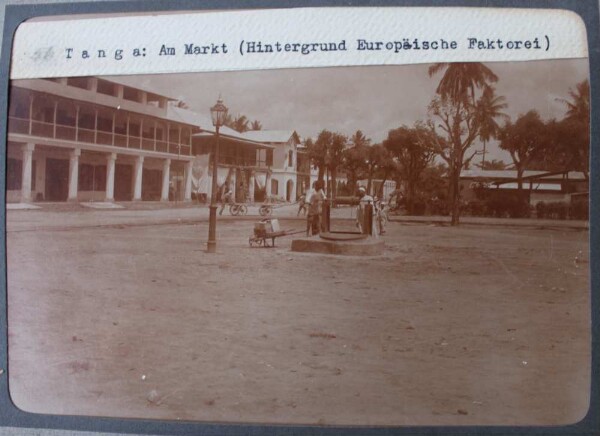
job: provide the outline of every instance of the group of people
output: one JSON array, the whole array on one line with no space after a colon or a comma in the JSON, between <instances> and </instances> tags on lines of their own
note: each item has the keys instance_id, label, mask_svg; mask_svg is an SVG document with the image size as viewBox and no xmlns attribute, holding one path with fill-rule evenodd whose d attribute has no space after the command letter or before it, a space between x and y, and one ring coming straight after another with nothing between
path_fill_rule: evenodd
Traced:
<instances>
[{"instance_id":1,"label":"group of people","mask_svg":"<svg viewBox=\"0 0 600 436\"><path fill-rule=\"evenodd\" d=\"M299 200L298 217L302 212L306 213L307 219L307 227L306 232L307 236L319 234L323 229L323 204L326 199L326 195L323 189L323 182L317 181L313 184L313 188L304 193ZM366 233L368 229L364 229L365 217L365 213L367 205L371 205L371 212L373 215L372 223L373 227L370 233L375 236L385 233L385 223L381 216L382 210L381 202L376 201L372 196L368 194L365 187L361 186L358 189L359 204L357 208L356 221L357 227L361 233Z\"/></svg>"}]
</instances>

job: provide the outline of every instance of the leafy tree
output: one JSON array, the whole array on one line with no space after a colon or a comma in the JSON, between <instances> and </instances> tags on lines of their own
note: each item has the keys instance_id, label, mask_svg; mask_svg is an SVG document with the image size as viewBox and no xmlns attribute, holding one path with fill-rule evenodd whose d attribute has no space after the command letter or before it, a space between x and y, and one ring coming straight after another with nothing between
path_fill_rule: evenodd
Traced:
<instances>
[{"instance_id":1,"label":"leafy tree","mask_svg":"<svg viewBox=\"0 0 600 436\"><path fill-rule=\"evenodd\" d=\"M310 141L305 143L309 157L312 163L318 170L318 181L324 182L326 171L331 178L331 183L327 183L328 196L335 197L337 184L337 173L343 163L344 152L347 143L347 139L344 135L326 130L322 130L314 142Z\"/></svg>"},{"instance_id":2,"label":"leafy tree","mask_svg":"<svg viewBox=\"0 0 600 436\"><path fill-rule=\"evenodd\" d=\"M367 177L365 176L367 169L367 158L368 148L370 145L370 139L366 138L362 132L359 130L348 139L351 146L343 151L343 169L347 172L348 186L351 192L354 192L358 180Z\"/></svg>"},{"instance_id":3,"label":"leafy tree","mask_svg":"<svg viewBox=\"0 0 600 436\"><path fill-rule=\"evenodd\" d=\"M305 146L307 150L309 158L313 166L317 168L318 172L317 180L322 183L324 182L325 173L327 166L327 147L331 142L333 133L327 130L323 130L319 134L316 140L314 142L310 138L305 141Z\"/></svg>"},{"instance_id":4,"label":"leafy tree","mask_svg":"<svg viewBox=\"0 0 600 436\"><path fill-rule=\"evenodd\" d=\"M343 154L347 144L347 137L338 133L333 133L331 140L327 148L327 168L331 177L331 183L328 183L328 196L334 199L337 195L337 177L338 171L343 164Z\"/></svg>"},{"instance_id":5,"label":"leafy tree","mask_svg":"<svg viewBox=\"0 0 600 436\"><path fill-rule=\"evenodd\" d=\"M377 144L367 147L366 160L366 168L367 186L366 188L367 192L371 192L372 181L375 175L379 173L384 180L385 181L396 167L391 155L387 149L381 144Z\"/></svg>"},{"instance_id":6,"label":"leafy tree","mask_svg":"<svg viewBox=\"0 0 600 436\"><path fill-rule=\"evenodd\" d=\"M459 222L460 206L460 196L459 183L461 170L471 162L477 151L469 156L467 152L480 135L482 118L479 109L481 98L477 95L483 93L492 83L497 82L498 78L488 67L481 63L438 63L432 65L428 70L430 77L441 71L445 71L436 91L437 95L429 105L430 122L429 127L432 131L436 153L448 164L449 176L449 186L452 216L451 224L456 226ZM438 133L437 129L441 129L441 137Z\"/></svg>"},{"instance_id":7,"label":"leafy tree","mask_svg":"<svg viewBox=\"0 0 600 436\"><path fill-rule=\"evenodd\" d=\"M383 145L389 152L392 158L397 164L396 169L399 176L399 180L405 181L406 185L406 206L408 214L412 215L417 184L419 183L420 177L425 168L432 162L435 155L434 142L431 137L432 132L426 126L421 123L416 123L414 127L410 128L405 126L389 131L387 139L384 140Z\"/></svg>"},{"instance_id":8,"label":"leafy tree","mask_svg":"<svg viewBox=\"0 0 600 436\"><path fill-rule=\"evenodd\" d=\"M518 189L520 194L522 190L522 179L524 171L528 168L531 162L544 151L549 138L546 125L537 111L531 110L525 114L520 116L515 123L507 122L501 130L499 134L500 144L500 148L509 152L513 161L517 174Z\"/></svg>"}]
</instances>

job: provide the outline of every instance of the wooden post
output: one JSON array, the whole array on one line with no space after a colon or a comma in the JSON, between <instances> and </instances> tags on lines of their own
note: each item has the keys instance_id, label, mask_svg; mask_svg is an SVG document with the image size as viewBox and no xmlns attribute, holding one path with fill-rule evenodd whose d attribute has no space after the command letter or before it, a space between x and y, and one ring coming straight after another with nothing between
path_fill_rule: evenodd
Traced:
<instances>
[{"instance_id":1,"label":"wooden post","mask_svg":"<svg viewBox=\"0 0 600 436\"><path fill-rule=\"evenodd\" d=\"M97 139L98 123L98 109L95 109L94 130L94 143L97 143Z\"/></svg>"},{"instance_id":2,"label":"wooden post","mask_svg":"<svg viewBox=\"0 0 600 436\"><path fill-rule=\"evenodd\" d=\"M111 143L113 147L115 144L115 130L116 116L116 112L113 112L112 123L112 138Z\"/></svg>"},{"instance_id":3,"label":"wooden post","mask_svg":"<svg viewBox=\"0 0 600 436\"><path fill-rule=\"evenodd\" d=\"M53 124L53 138L56 139L56 135L57 125L56 127L57 119L57 111L58 101L55 101L54 104Z\"/></svg>"},{"instance_id":4,"label":"wooden post","mask_svg":"<svg viewBox=\"0 0 600 436\"><path fill-rule=\"evenodd\" d=\"M75 140L78 141L78 134L79 130L78 126L79 122L79 118L80 106L78 105L76 105L76 115L75 119L76 123L75 128Z\"/></svg>"},{"instance_id":5,"label":"wooden post","mask_svg":"<svg viewBox=\"0 0 600 436\"><path fill-rule=\"evenodd\" d=\"M34 96L32 95L30 95L29 114L29 119L28 134L31 135L32 133L33 113L33 106Z\"/></svg>"}]
</instances>

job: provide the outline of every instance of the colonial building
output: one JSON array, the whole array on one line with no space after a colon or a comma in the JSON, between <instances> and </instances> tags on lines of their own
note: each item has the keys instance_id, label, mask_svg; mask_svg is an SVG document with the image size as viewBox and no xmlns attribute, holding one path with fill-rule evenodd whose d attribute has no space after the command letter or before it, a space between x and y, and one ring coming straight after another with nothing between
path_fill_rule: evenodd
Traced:
<instances>
[{"instance_id":1,"label":"colonial building","mask_svg":"<svg viewBox=\"0 0 600 436\"><path fill-rule=\"evenodd\" d=\"M300 141L296 132L292 130L286 131L281 131L277 130L267 131L259 130L261 131L249 131L242 134L244 138L272 147L272 158L267 158L271 167L271 174L270 181L265 180L266 192L267 196L277 197L290 202L294 202L308 187L310 176L310 167L307 168L306 162L304 158L299 156L299 149Z\"/></svg>"},{"instance_id":2,"label":"colonial building","mask_svg":"<svg viewBox=\"0 0 600 436\"><path fill-rule=\"evenodd\" d=\"M11 82L7 150L7 202L55 201L119 201L191 199L194 160L214 137L212 124L191 111L175 107L176 99L141 88L122 84L108 78L96 77L19 80ZM236 132L226 129L222 132L223 166L218 174L231 172L231 166L262 167L267 174L267 162L259 159L271 146L246 139ZM204 133L204 138L194 136Z\"/></svg>"}]
</instances>

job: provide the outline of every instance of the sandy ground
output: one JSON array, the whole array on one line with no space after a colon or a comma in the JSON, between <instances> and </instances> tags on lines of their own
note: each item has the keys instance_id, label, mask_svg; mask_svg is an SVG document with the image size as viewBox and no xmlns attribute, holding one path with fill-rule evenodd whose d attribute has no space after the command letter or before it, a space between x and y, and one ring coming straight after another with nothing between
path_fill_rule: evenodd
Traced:
<instances>
[{"instance_id":1,"label":"sandy ground","mask_svg":"<svg viewBox=\"0 0 600 436\"><path fill-rule=\"evenodd\" d=\"M208 223L172 223L116 221L105 227L94 226L111 212L91 212L80 227L40 211L16 211L8 213L9 384L15 405L30 412L230 422L252 422L354 425L383 425L562 424L575 422L587 414L590 377L590 318L588 232L584 229L540 229L478 225L453 228L438 225L393 223L388 226L385 255L371 258L343 257L289 252L291 238L280 238L275 249L248 247L253 221L228 219L219 221L219 254L204 253ZM302 220L285 220L282 227L303 228Z\"/></svg>"}]
</instances>

